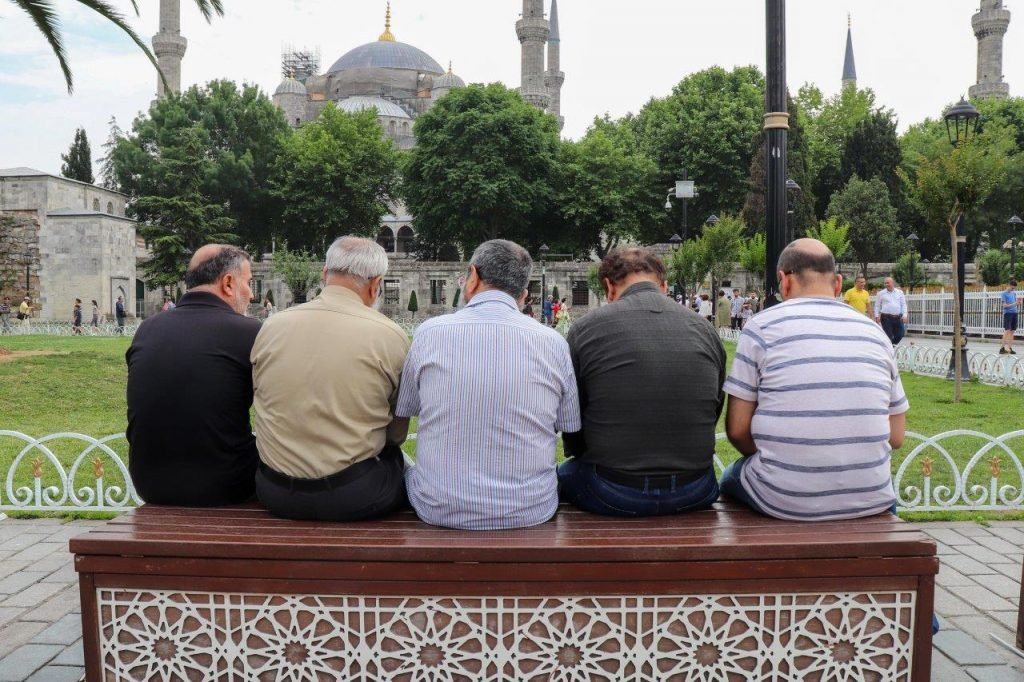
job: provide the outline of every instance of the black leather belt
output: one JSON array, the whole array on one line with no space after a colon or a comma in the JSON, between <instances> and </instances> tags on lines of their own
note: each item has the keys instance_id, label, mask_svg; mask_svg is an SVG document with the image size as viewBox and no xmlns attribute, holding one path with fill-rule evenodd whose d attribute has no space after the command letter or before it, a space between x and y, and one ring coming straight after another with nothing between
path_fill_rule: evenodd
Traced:
<instances>
[{"instance_id":1,"label":"black leather belt","mask_svg":"<svg viewBox=\"0 0 1024 682\"><path fill-rule=\"evenodd\" d=\"M270 481L297 491L307 492L332 489L346 485L365 475L374 468L382 465L395 458L402 459L402 451L396 446L388 446L377 456L356 463L338 472L325 477L313 479L305 478L297 478L284 474L273 469L262 461L259 463L260 474Z\"/></svg>"},{"instance_id":2,"label":"black leather belt","mask_svg":"<svg viewBox=\"0 0 1024 682\"><path fill-rule=\"evenodd\" d=\"M664 488L673 486L673 479L676 486L688 484L705 476L709 470L680 472L673 474L666 474L648 475L626 472L595 465L595 471L602 478L610 482L639 489L650 488Z\"/></svg>"}]
</instances>

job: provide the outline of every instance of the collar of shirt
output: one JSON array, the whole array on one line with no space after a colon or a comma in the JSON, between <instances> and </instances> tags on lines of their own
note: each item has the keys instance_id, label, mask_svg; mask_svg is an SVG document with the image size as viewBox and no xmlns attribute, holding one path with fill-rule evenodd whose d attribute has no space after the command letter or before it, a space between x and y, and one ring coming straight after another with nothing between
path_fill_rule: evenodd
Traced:
<instances>
[{"instance_id":1,"label":"collar of shirt","mask_svg":"<svg viewBox=\"0 0 1024 682\"><path fill-rule=\"evenodd\" d=\"M506 293L498 290L490 289L473 295L471 299L466 305L467 308L475 307L481 305L491 303L496 303L505 305L515 311L518 311L518 306L514 298Z\"/></svg>"},{"instance_id":2,"label":"collar of shirt","mask_svg":"<svg viewBox=\"0 0 1024 682\"><path fill-rule=\"evenodd\" d=\"M366 307L359 295L354 291L346 287L338 285L330 285L323 288L319 296L329 303L341 306L348 306L355 305L361 307Z\"/></svg>"},{"instance_id":3,"label":"collar of shirt","mask_svg":"<svg viewBox=\"0 0 1024 682\"><path fill-rule=\"evenodd\" d=\"M660 294L660 292L657 285L652 282L639 282L632 285L620 296L619 300L645 292L655 292Z\"/></svg>"},{"instance_id":4,"label":"collar of shirt","mask_svg":"<svg viewBox=\"0 0 1024 682\"><path fill-rule=\"evenodd\" d=\"M236 314L235 310L227 303L213 293L202 291L190 291L183 295L176 307L179 308L185 307L186 308L215 307L222 308Z\"/></svg>"}]
</instances>

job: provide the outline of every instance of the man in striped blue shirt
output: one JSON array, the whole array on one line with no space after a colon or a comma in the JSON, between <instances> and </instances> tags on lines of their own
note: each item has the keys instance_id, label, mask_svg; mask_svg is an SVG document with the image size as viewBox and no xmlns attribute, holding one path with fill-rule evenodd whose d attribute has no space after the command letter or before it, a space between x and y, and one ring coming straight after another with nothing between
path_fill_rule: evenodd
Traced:
<instances>
[{"instance_id":1,"label":"man in striped blue shirt","mask_svg":"<svg viewBox=\"0 0 1024 682\"><path fill-rule=\"evenodd\" d=\"M744 457L726 469L720 483L722 492L769 516L792 520L831 520L861 517L884 512L895 504L890 465L890 451L903 445L907 404L892 346L880 327L837 299L843 280L826 245L814 239L800 239L787 246L778 262L780 288L786 301L755 316L741 334L731 374L723 387L728 396L727 435Z\"/></svg>"},{"instance_id":2,"label":"man in striped blue shirt","mask_svg":"<svg viewBox=\"0 0 1024 682\"><path fill-rule=\"evenodd\" d=\"M403 370L396 417L418 417L416 465L407 469L406 482L410 502L421 519L433 525L464 529L485 530L533 526L551 519L558 507L555 455L557 433L577 431L581 428L576 382L568 345L559 333L518 312L526 296L533 261L523 247L505 240L492 240L480 245L473 254L464 290L466 307L455 314L432 318L418 328Z\"/></svg>"}]
</instances>

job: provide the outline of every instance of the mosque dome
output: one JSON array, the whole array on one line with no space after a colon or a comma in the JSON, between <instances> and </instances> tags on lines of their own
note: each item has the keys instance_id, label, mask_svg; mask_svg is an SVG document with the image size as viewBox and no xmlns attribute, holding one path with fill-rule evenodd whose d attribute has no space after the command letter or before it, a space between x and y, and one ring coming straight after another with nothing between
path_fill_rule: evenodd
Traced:
<instances>
[{"instance_id":1,"label":"mosque dome","mask_svg":"<svg viewBox=\"0 0 1024 682\"><path fill-rule=\"evenodd\" d=\"M453 73L451 65L450 63L447 72L439 77L435 78L433 82L433 89L439 89L444 88L448 89L458 87L465 87L466 83L463 79Z\"/></svg>"},{"instance_id":2,"label":"mosque dome","mask_svg":"<svg viewBox=\"0 0 1024 682\"><path fill-rule=\"evenodd\" d=\"M376 42L368 43L352 49L341 57L326 72L330 74L353 69L377 68L411 70L435 75L444 73L444 69L431 57L420 49L408 44L398 42L391 30L391 13L389 2L386 16L385 29Z\"/></svg>"},{"instance_id":3,"label":"mosque dome","mask_svg":"<svg viewBox=\"0 0 1024 682\"><path fill-rule=\"evenodd\" d=\"M275 96L280 95L296 95L307 96L307 90L304 85L293 77L289 76L280 83L274 93Z\"/></svg>"},{"instance_id":4,"label":"mosque dome","mask_svg":"<svg viewBox=\"0 0 1024 682\"><path fill-rule=\"evenodd\" d=\"M359 96L352 96L337 102L338 109L351 113L375 108L379 116L398 118L411 119L411 116L399 105L393 102L377 97Z\"/></svg>"}]
</instances>

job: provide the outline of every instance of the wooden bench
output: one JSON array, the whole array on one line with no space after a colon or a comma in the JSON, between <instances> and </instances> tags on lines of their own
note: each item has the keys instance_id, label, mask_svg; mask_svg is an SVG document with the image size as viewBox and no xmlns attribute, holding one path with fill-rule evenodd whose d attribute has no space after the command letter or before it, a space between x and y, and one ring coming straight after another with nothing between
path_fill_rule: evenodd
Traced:
<instances>
[{"instance_id":1,"label":"wooden bench","mask_svg":"<svg viewBox=\"0 0 1024 682\"><path fill-rule=\"evenodd\" d=\"M609 680L930 680L934 578L939 566L933 540L889 514L856 521L803 524L771 520L722 502L708 512L641 520L608 519L563 508L554 520L533 529L497 532L465 532L431 528L405 512L377 522L338 524L288 522L251 506L206 510L144 506L70 541L80 579L87 680L103 680Z\"/></svg>"}]
</instances>

